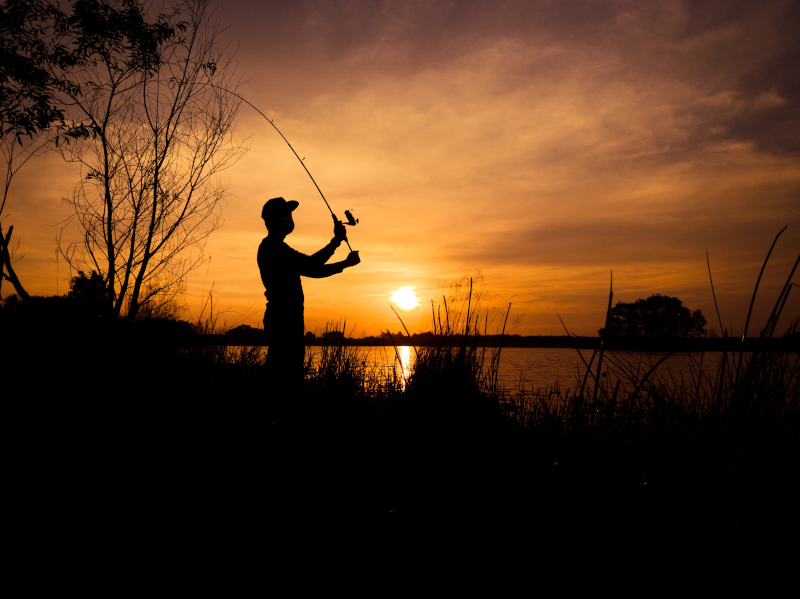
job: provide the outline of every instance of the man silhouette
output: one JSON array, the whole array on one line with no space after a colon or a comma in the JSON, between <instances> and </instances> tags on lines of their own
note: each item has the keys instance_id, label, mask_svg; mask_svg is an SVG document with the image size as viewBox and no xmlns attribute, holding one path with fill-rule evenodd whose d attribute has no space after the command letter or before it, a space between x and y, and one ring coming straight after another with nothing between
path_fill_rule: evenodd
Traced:
<instances>
[{"instance_id":1,"label":"man silhouette","mask_svg":"<svg viewBox=\"0 0 800 599\"><path fill-rule=\"evenodd\" d=\"M304 356L304 298L300 277L322 278L341 273L344 269L360 263L358 252L351 252L343 262L325 264L346 237L345 226L334 217L334 237L328 245L310 256L301 253L288 246L283 239L294 230L292 213L298 206L298 202L279 197L271 199L263 206L262 214L268 233L259 246L257 259L267 301L264 319L264 328L268 343L267 371L272 385L284 393L296 393L302 384Z\"/></svg>"}]
</instances>

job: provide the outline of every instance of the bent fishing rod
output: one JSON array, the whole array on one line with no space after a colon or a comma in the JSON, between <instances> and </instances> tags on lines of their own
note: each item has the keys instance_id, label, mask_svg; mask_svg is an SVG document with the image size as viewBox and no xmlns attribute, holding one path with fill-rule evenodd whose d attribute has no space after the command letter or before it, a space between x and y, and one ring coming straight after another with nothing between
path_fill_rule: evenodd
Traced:
<instances>
[{"instance_id":1,"label":"bent fishing rod","mask_svg":"<svg viewBox=\"0 0 800 599\"><path fill-rule=\"evenodd\" d=\"M319 193L329 210L335 222L339 222L324 195L305 164L303 159L301 159L290 143L274 123L273 120L269 119L262 111L242 96L235 92L211 83L204 83L204 85L208 85L232 95L238 98L252 108L268 121L286 143L301 164ZM345 215L348 225L353 226L359 222L353 217L349 210L345 210ZM344 240L351 252L353 251L346 236Z\"/></svg>"}]
</instances>

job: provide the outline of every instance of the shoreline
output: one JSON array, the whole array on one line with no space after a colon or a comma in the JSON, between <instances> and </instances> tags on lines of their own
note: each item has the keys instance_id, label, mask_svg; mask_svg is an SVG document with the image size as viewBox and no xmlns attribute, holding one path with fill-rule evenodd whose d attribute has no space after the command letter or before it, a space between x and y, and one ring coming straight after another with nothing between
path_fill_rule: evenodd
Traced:
<instances>
[{"instance_id":1,"label":"shoreline","mask_svg":"<svg viewBox=\"0 0 800 599\"><path fill-rule=\"evenodd\" d=\"M669 339L640 338L636 339L615 338L605 339L604 349L608 351L629 351L662 353L677 352L737 352L766 351L792 353L800 352L800 339L795 337L777 338L748 338L742 343L741 338ZM488 349L503 348L579 349L592 351L600 347L600 337L506 336L502 339L497 335L470 339L469 346ZM317 338L305 341L306 347L333 345L372 347L414 346L419 347L461 347L462 341L461 336L453 336L449 343L442 344L442 339L432 343L413 334L411 337L395 337L391 340L373 337L358 339L349 338L328 340ZM228 334L203 336L203 343L225 346L269 346L263 340L263 332L258 330L257 334L235 335Z\"/></svg>"}]
</instances>

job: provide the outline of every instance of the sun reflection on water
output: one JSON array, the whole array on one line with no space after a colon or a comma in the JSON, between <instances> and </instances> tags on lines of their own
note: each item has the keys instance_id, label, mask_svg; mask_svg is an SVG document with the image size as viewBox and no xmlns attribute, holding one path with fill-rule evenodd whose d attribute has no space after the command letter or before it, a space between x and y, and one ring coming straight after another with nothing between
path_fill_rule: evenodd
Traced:
<instances>
[{"instance_id":1,"label":"sun reflection on water","mask_svg":"<svg viewBox=\"0 0 800 599\"><path fill-rule=\"evenodd\" d=\"M397 377L401 380L403 389L405 389L406 385L413 363L411 349L409 346L400 346L396 348L395 359L395 372Z\"/></svg>"}]
</instances>

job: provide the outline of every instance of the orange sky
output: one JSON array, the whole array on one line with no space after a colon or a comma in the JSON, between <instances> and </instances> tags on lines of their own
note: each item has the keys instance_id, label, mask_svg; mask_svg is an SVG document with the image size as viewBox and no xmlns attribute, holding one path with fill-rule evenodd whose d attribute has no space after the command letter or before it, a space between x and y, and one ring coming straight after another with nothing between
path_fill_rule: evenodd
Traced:
<instances>
[{"instance_id":1,"label":"orange sky","mask_svg":"<svg viewBox=\"0 0 800 599\"><path fill-rule=\"evenodd\" d=\"M775 234L788 224L765 275L756 305L760 318L768 311L800 250L800 34L800 10L796 2L494 2L275 2L227 0L217 9L228 39L237 41L243 95L270 116L302 157L336 212L352 209L362 223L350 231L351 245L361 253L362 264L330 279L304 280L307 330L347 317L357 336L401 328L387 301L392 289L415 285L423 307L403 316L412 332L427 328L430 301L449 282L481 272L490 307L500 308L511 301L516 334L562 334L558 313L574 333L593 334L603 324L610 269L614 271L615 300L630 301L656 293L677 296L692 309L700 308L717 331L704 254L708 247L723 324L741 333L757 273ZM209 264L191 275L186 301L193 315L212 282L222 321L260 326L265 301L256 262L256 248L266 232L259 216L263 202L278 195L300 202L289 245L311 254L331 239L331 218L307 175L273 128L245 105L237 121L236 136L249 139L250 152L223 174L233 193L221 210L225 225L208 240ZM69 194L79 174L52 155L28 166L15 179L3 221L21 241L17 271L30 293L65 293L69 272L54 261L55 224L70 215L59 199ZM779 329L800 312L800 290L795 289ZM338 251L333 261L344 259L347 248Z\"/></svg>"}]
</instances>

